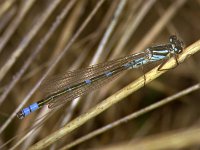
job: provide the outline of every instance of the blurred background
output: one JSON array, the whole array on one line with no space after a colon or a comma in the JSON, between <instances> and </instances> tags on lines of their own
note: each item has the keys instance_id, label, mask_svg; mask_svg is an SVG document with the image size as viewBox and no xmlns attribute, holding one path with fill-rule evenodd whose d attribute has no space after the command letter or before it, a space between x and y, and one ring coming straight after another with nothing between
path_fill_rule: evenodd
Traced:
<instances>
[{"instance_id":1,"label":"blurred background","mask_svg":"<svg viewBox=\"0 0 200 150\"><path fill-rule=\"evenodd\" d=\"M97 0L25 0L1 0L0 3L0 145L3 145L2 149L27 149L35 143L48 136L59 129L70 121L88 110L104 99L113 94L139 77L143 76L143 72L149 70L149 68L128 71L104 86L104 87L71 102L53 112L49 112L47 107L40 109L21 121L16 117L16 113L22 108L45 97L45 88L52 88L51 79L57 79L59 74L64 75L67 71L82 68L142 51L149 46L168 42L170 35L177 35L184 43L186 47L200 39L200 0ZM104 146L119 144L121 142L130 142L137 138L142 139L146 137L159 134L164 135L169 132L188 129L192 127L198 127L200 123L200 111L199 107L200 103L199 99L200 95L199 90L190 93L184 96L180 96L177 100L156 109L111 129L79 144L75 145L72 149L100 148ZM200 53L197 53L176 68L171 70L124 99L96 117L92 119L71 133L51 145L49 148L54 149L60 148L93 131L111 123L183 90L191 87L199 82ZM199 145L187 145L183 148L192 149L200 149ZM41 79L47 80L45 85L40 88Z\"/></svg>"}]
</instances>

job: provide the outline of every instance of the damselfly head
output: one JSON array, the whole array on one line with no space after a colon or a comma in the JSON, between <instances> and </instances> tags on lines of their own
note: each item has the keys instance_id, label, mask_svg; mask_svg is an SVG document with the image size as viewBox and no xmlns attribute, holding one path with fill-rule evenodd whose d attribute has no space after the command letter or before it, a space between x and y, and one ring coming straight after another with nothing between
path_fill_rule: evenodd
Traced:
<instances>
[{"instance_id":1,"label":"damselfly head","mask_svg":"<svg viewBox=\"0 0 200 150\"><path fill-rule=\"evenodd\" d=\"M17 117L20 119L23 119L24 117L23 113L21 112L23 111L21 111L17 113Z\"/></svg>"},{"instance_id":2,"label":"damselfly head","mask_svg":"<svg viewBox=\"0 0 200 150\"><path fill-rule=\"evenodd\" d=\"M184 45L182 41L177 38L177 36L173 35L169 37L169 40L172 45L172 47L174 51L174 53L178 54L182 53Z\"/></svg>"}]
</instances>

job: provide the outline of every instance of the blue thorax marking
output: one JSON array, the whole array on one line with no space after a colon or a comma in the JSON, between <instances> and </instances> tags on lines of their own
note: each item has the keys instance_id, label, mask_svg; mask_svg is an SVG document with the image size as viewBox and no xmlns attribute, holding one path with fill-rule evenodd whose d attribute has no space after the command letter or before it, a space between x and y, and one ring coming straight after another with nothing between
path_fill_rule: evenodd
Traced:
<instances>
[{"instance_id":1,"label":"blue thorax marking","mask_svg":"<svg viewBox=\"0 0 200 150\"><path fill-rule=\"evenodd\" d=\"M106 74L105 75L108 77L112 75L112 72L108 71L104 73Z\"/></svg>"},{"instance_id":2,"label":"blue thorax marking","mask_svg":"<svg viewBox=\"0 0 200 150\"><path fill-rule=\"evenodd\" d=\"M89 83L93 82L89 79L85 80L86 85L87 84L91 84Z\"/></svg>"}]
</instances>

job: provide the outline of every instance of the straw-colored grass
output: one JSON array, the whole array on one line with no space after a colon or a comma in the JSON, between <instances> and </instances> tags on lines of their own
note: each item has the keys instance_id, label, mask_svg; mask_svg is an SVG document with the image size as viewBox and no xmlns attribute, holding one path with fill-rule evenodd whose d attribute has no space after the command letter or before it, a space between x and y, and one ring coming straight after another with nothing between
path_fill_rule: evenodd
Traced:
<instances>
[{"instance_id":1,"label":"straw-colored grass","mask_svg":"<svg viewBox=\"0 0 200 150\"><path fill-rule=\"evenodd\" d=\"M33 0L26 1L8 0L1 0L0 5L0 32L1 36L0 45L0 127L0 149L42 149L46 148L65 149L73 148L80 149L111 148L116 149L115 145L119 144L119 148L128 148L134 144L138 144L138 148L146 145L159 149L169 148L174 149L179 148L198 149L200 145L196 139L195 132L199 132L199 93L194 91L199 90L200 73L199 69L200 31L199 25L200 1L192 1L182 0L170 1L118 0L114 1L102 0L95 1L89 0L73 0L67 1L55 0L43 0L39 1ZM185 44L184 52L179 57L180 65L167 71L157 71L159 63L122 73L117 79L105 85L100 89L90 93L54 111L50 111L45 107L33 113L22 120L16 119L16 113L21 109L45 97L45 90L51 85L41 86L44 80L52 81L52 76L107 61L145 50L149 46L168 42L168 37L173 34L177 35ZM175 64L173 57L162 67L171 69ZM174 139L176 134L180 141L174 143L169 141ZM146 81L144 87L144 72ZM161 146L153 147L156 143Z\"/></svg>"}]
</instances>

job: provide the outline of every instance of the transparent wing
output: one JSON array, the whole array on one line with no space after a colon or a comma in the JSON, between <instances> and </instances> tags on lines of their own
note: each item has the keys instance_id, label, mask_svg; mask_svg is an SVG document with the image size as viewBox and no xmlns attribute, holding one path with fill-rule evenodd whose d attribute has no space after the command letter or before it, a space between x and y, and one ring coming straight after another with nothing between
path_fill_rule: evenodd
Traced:
<instances>
[{"instance_id":1,"label":"transparent wing","mask_svg":"<svg viewBox=\"0 0 200 150\"><path fill-rule=\"evenodd\" d=\"M81 69L67 72L54 77L49 79L45 81L44 82L41 87L41 91L43 91L46 95L47 96L51 94L64 89L65 88L81 82L87 79L89 79L105 72L118 67L137 58L144 57L144 53L138 53L114 60L102 63L96 65L90 66L86 68Z\"/></svg>"},{"instance_id":2,"label":"transparent wing","mask_svg":"<svg viewBox=\"0 0 200 150\"><path fill-rule=\"evenodd\" d=\"M139 54L134 54L124 57L114 60L102 63L78 70L72 71L65 73L64 73L46 81L43 85L43 89L47 93L46 97L47 96L58 91L60 91L66 88L74 85L84 81L87 79L91 79L92 78L119 67L138 58L144 57L145 53L137 53ZM75 90L70 91L57 98L52 100L49 104L49 108L53 108L57 106L67 102L83 95L91 91L100 87L108 82L118 75L118 73L111 76L103 78L100 80L93 82Z\"/></svg>"},{"instance_id":3,"label":"transparent wing","mask_svg":"<svg viewBox=\"0 0 200 150\"><path fill-rule=\"evenodd\" d=\"M59 98L54 99L49 103L48 107L51 108L51 109L66 103L67 102L68 102L85 94L89 93L89 92L99 88L100 87L104 85L109 81L110 81L114 78L118 76L116 75L120 74L118 73L114 75L109 77L104 78L95 82L91 84L88 84L83 87L77 89L62 95L63 96L57 97Z\"/></svg>"}]
</instances>

